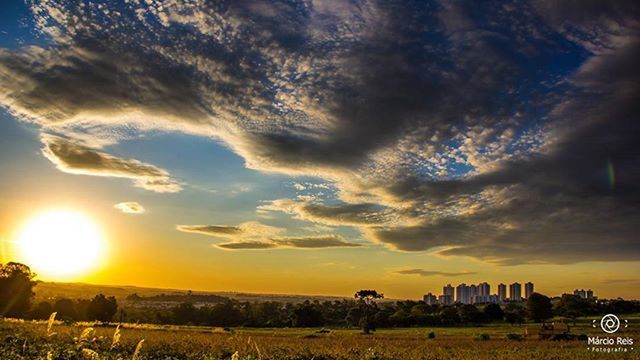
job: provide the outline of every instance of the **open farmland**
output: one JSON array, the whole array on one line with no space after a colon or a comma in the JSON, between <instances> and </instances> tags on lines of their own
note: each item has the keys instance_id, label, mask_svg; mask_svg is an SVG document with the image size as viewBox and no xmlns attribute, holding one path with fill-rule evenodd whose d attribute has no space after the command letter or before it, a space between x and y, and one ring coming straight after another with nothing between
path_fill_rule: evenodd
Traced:
<instances>
[{"instance_id":1,"label":"open farmland","mask_svg":"<svg viewBox=\"0 0 640 360\"><path fill-rule=\"evenodd\" d=\"M94 326L92 331L84 331L93 324L83 323L66 325L56 322L47 334L47 322L20 321L7 319L0 322L0 359L81 359L85 358L114 359L131 359L140 340L144 340L136 356L140 359L291 359L307 360L336 359L513 359L600 359L604 358L640 359L638 350L627 347L628 352L605 353L588 351L586 341L580 340L566 341L543 341L532 337L522 340L508 340L507 334L523 334L525 326L500 325L480 327L412 328L381 330L372 335L362 335L358 329L340 329L321 332L317 329L252 329L242 328L228 329L201 327L122 324L120 331L120 340L114 344L113 338L115 326ZM600 330L591 327L587 318L571 329L574 334L604 335ZM636 328L631 326L615 335L639 339L640 333ZM435 338L428 339L429 332L435 332ZM536 325L528 324L530 330Z\"/></svg>"}]
</instances>

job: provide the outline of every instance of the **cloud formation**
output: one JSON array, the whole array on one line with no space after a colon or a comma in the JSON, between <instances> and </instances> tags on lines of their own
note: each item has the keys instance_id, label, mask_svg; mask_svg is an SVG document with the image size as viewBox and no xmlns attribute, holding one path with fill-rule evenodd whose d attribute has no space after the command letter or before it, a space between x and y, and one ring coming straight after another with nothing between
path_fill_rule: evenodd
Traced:
<instances>
[{"instance_id":1,"label":"cloud formation","mask_svg":"<svg viewBox=\"0 0 640 360\"><path fill-rule=\"evenodd\" d=\"M228 240L232 241L213 245L224 250L256 250L280 248L313 249L317 249L341 247L359 247L363 245L349 242L340 236L334 235L321 235L290 237L286 236L277 236L284 232L284 229L270 226L255 222L247 222L237 226L217 225L177 225L176 229L183 232L200 234Z\"/></svg>"},{"instance_id":2,"label":"cloud formation","mask_svg":"<svg viewBox=\"0 0 640 360\"><path fill-rule=\"evenodd\" d=\"M407 275L417 275L425 277L436 276L442 276L451 277L464 276L469 275L476 274L476 272L448 272L438 271L419 269L408 269L406 270L400 270L395 272L396 274Z\"/></svg>"},{"instance_id":3,"label":"cloud formation","mask_svg":"<svg viewBox=\"0 0 640 360\"><path fill-rule=\"evenodd\" d=\"M42 151L43 155L54 164L60 170L67 173L96 176L125 178L132 179L137 187L156 192L165 193L172 193L181 191L182 187L179 183L171 179L168 172L163 169L132 159L124 159L99 151L60 137L49 135L42 135L43 146Z\"/></svg>"},{"instance_id":4,"label":"cloud formation","mask_svg":"<svg viewBox=\"0 0 640 360\"><path fill-rule=\"evenodd\" d=\"M640 260L640 249L634 230L640 219L640 157L637 145L640 139L640 73L636 64L640 54L640 7L636 1L537 1L530 3L464 2L346 1L337 6L302 1L166 3L133 1L76 7L72 1L44 1L31 5L38 31L48 40L47 45L0 51L0 103L19 119L38 123L44 130L66 135L68 139L44 137L44 154L64 172L131 178L138 186L157 191L180 191L180 186L166 171L135 160L122 159L94 149L152 130L174 131L220 140L244 159L247 167L261 171L318 177L330 185L331 201L318 198L276 199L260 206L259 211L279 211L315 224L356 228L369 240L399 251L436 251L443 256L468 256L502 264ZM226 247L276 247L275 236L262 236L240 243L236 239ZM225 238L236 236L215 227L200 226L181 229Z\"/></svg>"},{"instance_id":5,"label":"cloud formation","mask_svg":"<svg viewBox=\"0 0 640 360\"><path fill-rule=\"evenodd\" d=\"M119 210L124 213L129 214L142 214L146 212L146 210L142 205L137 202L122 202L114 205L114 208Z\"/></svg>"}]
</instances>

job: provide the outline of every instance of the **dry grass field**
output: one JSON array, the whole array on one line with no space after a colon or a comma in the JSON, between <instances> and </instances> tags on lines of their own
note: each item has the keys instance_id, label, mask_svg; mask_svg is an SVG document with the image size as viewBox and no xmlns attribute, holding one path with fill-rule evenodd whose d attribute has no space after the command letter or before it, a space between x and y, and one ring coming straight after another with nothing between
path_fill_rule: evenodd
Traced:
<instances>
[{"instance_id":1,"label":"dry grass field","mask_svg":"<svg viewBox=\"0 0 640 360\"><path fill-rule=\"evenodd\" d=\"M373 335L363 335L357 330L332 330L326 334L315 329L232 329L124 324L119 330L119 340L114 341L115 327L92 326L88 324L63 325L57 322L48 331L46 322L19 321L7 319L0 322L0 359L192 359L273 360L386 359L576 359L640 359L640 351L629 348L627 352L599 353L588 351L586 341L544 341L530 338L520 341L507 339L507 333L523 334L524 327L501 325L472 328L420 328L380 330ZM604 335L599 329L593 329L585 321L571 331L578 334ZM640 333L631 327L616 335L640 338ZM426 335L430 332L435 332L435 338L431 339Z\"/></svg>"}]
</instances>

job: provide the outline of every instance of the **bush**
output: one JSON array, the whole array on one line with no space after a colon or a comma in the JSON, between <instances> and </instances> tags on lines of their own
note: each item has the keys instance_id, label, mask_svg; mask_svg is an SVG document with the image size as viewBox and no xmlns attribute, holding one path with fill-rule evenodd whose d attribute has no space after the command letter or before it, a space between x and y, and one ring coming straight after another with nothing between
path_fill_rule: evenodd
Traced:
<instances>
[{"instance_id":1,"label":"bush","mask_svg":"<svg viewBox=\"0 0 640 360\"><path fill-rule=\"evenodd\" d=\"M523 336L519 334L510 333L506 335L506 338L509 340L519 341L523 340Z\"/></svg>"},{"instance_id":2,"label":"bush","mask_svg":"<svg viewBox=\"0 0 640 360\"><path fill-rule=\"evenodd\" d=\"M481 334L480 334L477 339L481 341L486 341L490 340L490 335L485 333Z\"/></svg>"},{"instance_id":3,"label":"bush","mask_svg":"<svg viewBox=\"0 0 640 360\"><path fill-rule=\"evenodd\" d=\"M435 332L431 331L433 332L429 332L427 335L428 339L435 339L436 335Z\"/></svg>"}]
</instances>

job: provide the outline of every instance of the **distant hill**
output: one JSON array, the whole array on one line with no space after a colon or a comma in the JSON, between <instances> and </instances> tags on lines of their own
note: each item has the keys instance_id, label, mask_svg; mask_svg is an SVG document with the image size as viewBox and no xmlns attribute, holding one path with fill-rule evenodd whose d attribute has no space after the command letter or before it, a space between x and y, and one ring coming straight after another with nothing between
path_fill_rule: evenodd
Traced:
<instances>
[{"instance_id":1,"label":"distant hill","mask_svg":"<svg viewBox=\"0 0 640 360\"><path fill-rule=\"evenodd\" d=\"M70 298L74 299L91 298L100 293L109 296L114 296L119 302L123 302L131 295L136 294L146 300L153 299L164 301L169 298L178 299L185 298L189 292L185 290L152 288L132 286L99 285L80 283L46 282L39 282L34 289L36 296L36 302L58 298ZM191 295L196 297L196 299L222 297L243 301L256 302L272 301L298 303L308 300L330 301L346 299L351 299L346 297L315 295L275 294L264 294L233 292L220 292L192 291Z\"/></svg>"}]
</instances>

